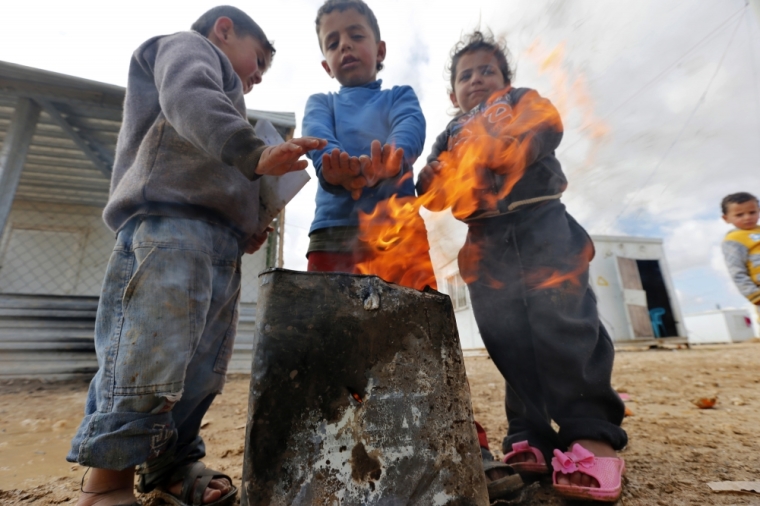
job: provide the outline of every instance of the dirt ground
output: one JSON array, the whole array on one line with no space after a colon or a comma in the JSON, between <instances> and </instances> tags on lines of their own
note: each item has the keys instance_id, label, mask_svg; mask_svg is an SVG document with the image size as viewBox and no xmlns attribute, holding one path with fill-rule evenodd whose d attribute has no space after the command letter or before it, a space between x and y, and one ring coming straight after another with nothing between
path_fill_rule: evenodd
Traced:
<instances>
[{"instance_id":1,"label":"dirt ground","mask_svg":"<svg viewBox=\"0 0 760 506\"><path fill-rule=\"evenodd\" d=\"M760 344L754 343L704 347L692 349L618 352L613 383L617 390L630 396L628 406L633 414L623 422L631 443L622 454L627 464L627 481L620 505L760 505L760 495L711 492L705 483L725 480L760 481L760 440L757 435L760 418ZM64 461L70 438L80 418L86 393L86 382L49 383L15 381L0 386L0 505L73 505L84 469ZM247 378L234 376L208 413L203 433L210 457L206 460L210 466L227 472L240 483L248 384ZM507 427L503 408L504 384L488 357L470 357L466 361L476 417L488 432L492 448L498 448ZM531 485L516 505L564 504L553 495L549 482L542 482ZM719 399L715 409L698 409L691 401L715 396ZM156 501L148 500L148 506L157 506Z\"/></svg>"}]
</instances>

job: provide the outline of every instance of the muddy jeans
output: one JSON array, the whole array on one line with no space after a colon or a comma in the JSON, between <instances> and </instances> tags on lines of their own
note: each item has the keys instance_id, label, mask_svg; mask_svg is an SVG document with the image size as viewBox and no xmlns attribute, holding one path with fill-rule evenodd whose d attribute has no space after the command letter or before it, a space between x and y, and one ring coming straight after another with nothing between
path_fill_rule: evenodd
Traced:
<instances>
[{"instance_id":1,"label":"muddy jeans","mask_svg":"<svg viewBox=\"0 0 760 506\"><path fill-rule=\"evenodd\" d=\"M610 385L614 354L613 343L598 317L596 299L589 285L588 264L593 255L593 246L584 229L568 214L560 201L554 200L499 217L479 220L469 224L467 241L459 256L460 271L468 283L474 315L487 350L507 383L506 407L509 429L503 445L506 454L514 443L525 440L542 451L548 462L554 448L565 450L572 441L579 439L607 440L617 451L627 444L627 436L621 425L625 406ZM555 287L541 287L555 273L572 275ZM559 434L550 426L553 419L559 426Z\"/></svg>"},{"instance_id":2,"label":"muddy jeans","mask_svg":"<svg viewBox=\"0 0 760 506\"><path fill-rule=\"evenodd\" d=\"M205 457L205 448L199 432L203 416L223 386L237 326L237 307L240 290L240 259L242 251L235 236L230 230L197 220L148 216L135 218L119 232L107 269L97 314L95 340L99 369L90 385L83 420L74 438L67 460L91 467L120 470L159 460L170 467Z\"/></svg>"}]
</instances>

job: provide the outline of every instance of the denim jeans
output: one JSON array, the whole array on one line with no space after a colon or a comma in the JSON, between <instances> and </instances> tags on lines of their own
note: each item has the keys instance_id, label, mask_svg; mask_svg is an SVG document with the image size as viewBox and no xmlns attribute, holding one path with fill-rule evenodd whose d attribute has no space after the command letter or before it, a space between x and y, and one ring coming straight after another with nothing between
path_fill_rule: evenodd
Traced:
<instances>
[{"instance_id":1,"label":"denim jeans","mask_svg":"<svg viewBox=\"0 0 760 506\"><path fill-rule=\"evenodd\" d=\"M232 231L203 221L155 216L133 218L119 233L107 268L96 319L95 344L99 369L90 385L85 408L85 415L75 436L67 460L91 467L120 470L171 455L171 466L205 457L205 448L199 433L202 418L216 396L222 390L236 332L242 249Z\"/></svg>"}]
</instances>

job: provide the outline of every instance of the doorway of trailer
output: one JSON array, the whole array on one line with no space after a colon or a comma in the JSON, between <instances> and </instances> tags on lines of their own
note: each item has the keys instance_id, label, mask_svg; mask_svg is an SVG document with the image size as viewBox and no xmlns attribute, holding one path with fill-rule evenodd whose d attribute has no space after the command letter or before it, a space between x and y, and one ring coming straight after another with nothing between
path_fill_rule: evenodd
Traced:
<instances>
[{"instance_id":1,"label":"doorway of trailer","mask_svg":"<svg viewBox=\"0 0 760 506\"><path fill-rule=\"evenodd\" d=\"M618 271L623 289L626 308L626 315L633 330L634 338L655 338L674 337L678 336L677 324L671 301L671 295L667 288L659 260L643 260L621 257L617 257Z\"/></svg>"}]
</instances>

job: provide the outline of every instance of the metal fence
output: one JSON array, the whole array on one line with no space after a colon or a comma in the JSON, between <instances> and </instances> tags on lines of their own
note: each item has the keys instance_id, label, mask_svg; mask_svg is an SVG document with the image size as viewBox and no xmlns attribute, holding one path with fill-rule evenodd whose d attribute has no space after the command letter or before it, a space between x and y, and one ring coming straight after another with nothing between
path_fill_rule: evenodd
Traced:
<instances>
[{"instance_id":1,"label":"metal fence","mask_svg":"<svg viewBox=\"0 0 760 506\"><path fill-rule=\"evenodd\" d=\"M16 201L14 205L0 245L0 293L13 294L75 296L95 296L99 294L105 270L114 242L114 235L103 223L100 215L101 209L96 207L45 203L29 201Z\"/></svg>"},{"instance_id":2,"label":"metal fence","mask_svg":"<svg viewBox=\"0 0 760 506\"><path fill-rule=\"evenodd\" d=\"M101 215L102 207L58 204L29 201L15 201L0 246L0 294L46 295L63 296L99 296L107 264L113 248L115 239L114 233L104 225ZM243 277L241 301L247 303L255 303L258 292L258 273L266 268L281 265L282 244L279 238L281 217L273 225L275 229L267 243L254 255L245 255L243 259Z\"/></svg>"}]
</instances>

